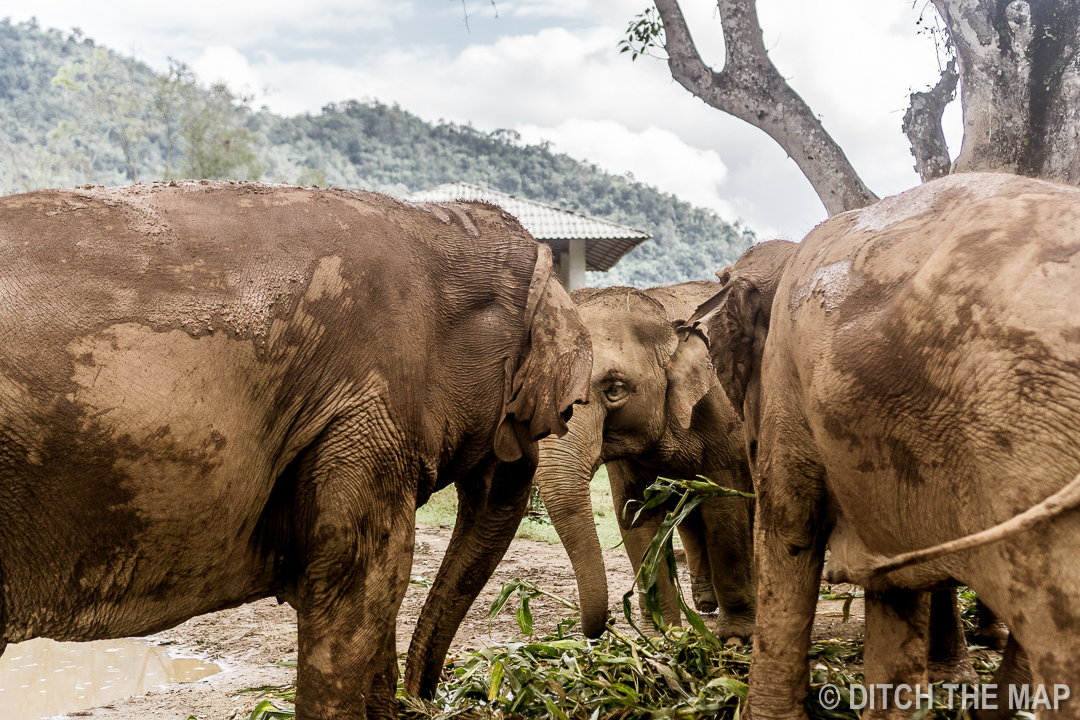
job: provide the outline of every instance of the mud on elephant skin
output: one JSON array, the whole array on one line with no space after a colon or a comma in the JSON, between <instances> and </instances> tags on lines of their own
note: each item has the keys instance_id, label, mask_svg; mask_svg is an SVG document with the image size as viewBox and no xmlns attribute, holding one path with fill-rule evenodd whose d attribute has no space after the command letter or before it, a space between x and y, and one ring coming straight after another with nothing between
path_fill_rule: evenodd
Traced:
<instances>
[{"instance_id":1,"label":"mud on elephant skin","mask_svg":"<svg viewBox=\"0 0 1080 720\"><path fill-rule=\"evenodd\" d=\"M662 507L645 513L632 525L634 511L623 513L627 501L641 501L646 488L660 476L690 478L703 475L721 485L749 492L751 483L739 423L710 366L705 345L697 336L681 342L674 329L702 302L716 292L716 282L694 282L642 291L623 287L577 290L571 295L592 338L594 361L589 404L576 410L566 436L542 440L536 478L547 509L571 559L578 580L583 628L587 635L599 635L607 616L606 574L592 514L588 483L601 463L606 463L615 509L630 560L636 570L666 511ZM727 638L747 639L753 633L754 605L751 547L752 501L738 497L708 500L679 527L691 574L693 599L701 611L720 609L717 631ZM681 624L681 614L671 585L663 577L661 591L664 618L668 624Z\"/></svg>"},{"instance_id":2,"label":"mud on elephant skin","mask_svg":"<svg viewBox=\"0 0 1080 720\"><path fill-rule=\"evenodd\" d=\"M0 646L37 637L78 640L148 634L207 612L274 595L297 608L299 628L297 718L396 717L394 617L408 585L415 511L437 488L456 482L462 499L451 547L433 585L412 642L405 681L412 693L432 693L453 631L509 543L526 505L540 436L562 432L572 404L586 399L591 348L570 299L552 275L550 254L498 207L466 203L415 205L371 193L204 181L33 193L0 198L0 588Z\"/></svg>"},{"instance_id":3,"label":"mud on elephant skin","mask_svg":"<svg viewBox=\"0 0 1080 720\"><path fill-rule=\"evenodd\" d=\"M729 379L723 384L741 420L746 413L757 412L754 396L747 398L747 389L754 378L750 370L761 365L760 352L768 335L771 308L782 274L800 245L788 241L774 240L760 243L747 250L735 264L716 273L723 289L698 308L684 330L705 329L724 344L711 347L710 354L720 377ZM970 662L955 590L944 588L934 592L929 612L930 635L924 661L931 682L978 683L978 677ZM744 426L747 454L757 453L757 424L747 422ZM981 628L992 629L996 618L987 610L980 615ZM846 582L850 578L830 577L827 564L824 577L831 582ZM699 327L703 317L708 323Z\"/></svg>"},{"instance_id":4,"label":"mud on elephant skin","mask_svg":"<svg viewBox=\"0 0 1080 720\"><path fill-rule=\"evenodd\" d=\"M772 290L736 273L701 316L720 381L745 415L758 502L755 530L759 617L750 683L750 708L755 717L805 718L809 630L827 540L839 571L867 586L866 680L870 683L925 683L926 590L956 581L971 586L1011 630L1010 642L1026 656L1034 684L1080 686L1080 608L1068 600L1080 594L1080 518L1068 502L1054 511L1060 493L1075 493L1080 465L1080 239L1080 189L1002 174L961 174L945 178L824 222L791 251ZM1038 517L1038 531L1022 523L1000 533L1013 517ZM1080 702L1073 696L1056 715L1080 717ZM915 560L890 566L890 558Z\"/></svg>"}]
</instances>

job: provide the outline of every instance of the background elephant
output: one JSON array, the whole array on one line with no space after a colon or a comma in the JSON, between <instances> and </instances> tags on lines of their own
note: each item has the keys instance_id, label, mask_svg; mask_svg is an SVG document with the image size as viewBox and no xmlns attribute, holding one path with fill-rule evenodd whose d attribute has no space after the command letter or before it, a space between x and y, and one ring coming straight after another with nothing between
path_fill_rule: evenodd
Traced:
<instances>
[{"instance_id":1,"label":"background elephant","mask_svg":"<svg viewBox=\"0 0 1080 720\"><path fill-rule=\"evenodd\" d=\"M483 204L416 205L369 193L202 181L121 188L39 192L0 198L0 646L37 637L80 640L152 633L195 616L275 594L297 608L299 627L297 718L396 717L395 617L410 576L415 507L450 482L461 497L458 524L413 636L405 681L411 692L431 694L456 627L508 545L527 504L539 437L564 430L571 403L586 398L590 356L588 339L565 292L552 276L550 254L503 211Z\"/></svg>"},{"instance_id":2,"label":"background elephant","mask_svg":"<svg viewBox=\"0 0 1080 720\"><path fill-rule=\"evenodd\" d=\"M751 711L755 717L804 717L808 675L806 652L826 541L832 552L830 573L867 585L866 682L924 684L929 589L956 581L971 586L1012 631L1003 671L1014 671L1017 649L1027 652L1034 684L1080 686L1080 609L1071 601L1080 591L1080 517L1063 514L1042 531L1000 535L998 541L878 575L859 571L883 558L938 545L1000 524L1057 493L1080 469L1080 189L1002 174L962 174L936 181L821 224L774 270L757 277L734 270L722 292L699 311L721 383L743 415L758 501L755 529L759 617L751 676ZM1078 701L1068 700L1060 714L1078 716Z\"/></svg>"},{"instance_id":3,"label":"background elephant","mask_svg":"<svg viewBox=\"0 0 1080 720\"><path fill-rule=\"evenodd\" d=\"M661 476L693 479L700 474L723 486L749 491L751 482L742 444L741 427L709 364L705 345L696 337L681 343L674 330L700 303L717 291L716 282L695 282L641 291L623 287L577 290L571 296L592 338L594 361L589 404L576 410L563 438L542 440L536 480L553 522L571 558L577 577L584 633L592 636L601 633L607 614L607 591L603 560L592 515L588 483L601 463L606 463L615 509L627 552L635 570L664 516L663 507L642 514L637 524L631 524L636 507L624 516L626 501L642 499L645 488ZM752 500L725 498L705 501L679 528L691 574L693 598L701 610L721 609L719 633L746 639L753 632L754 602L751 555ZM681 613L666 579L661 587L665 622L680 625Z\"/></svg>"}]
</instances>

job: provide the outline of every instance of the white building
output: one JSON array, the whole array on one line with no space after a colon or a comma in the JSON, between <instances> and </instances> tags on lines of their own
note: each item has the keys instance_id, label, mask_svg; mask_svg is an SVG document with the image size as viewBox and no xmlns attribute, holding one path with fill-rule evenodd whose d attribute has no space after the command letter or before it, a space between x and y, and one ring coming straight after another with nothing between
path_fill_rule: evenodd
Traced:
<instances>
[{"instance_id":1,"label":"white building","mask_svg":"<svg viewBox=\"0 0 1080 720\"><path fill-rule=\"evenodd\" d=\"M639 244L652 237L648 232L637 229L461 182L445 184L407 196L408 200L442 202L461 200L477 200L497 205L516 217L535 239L552 247L556 272L567 291L585 287L585 271L608 271L623 256Z\"/></svg>"}]
</instances>

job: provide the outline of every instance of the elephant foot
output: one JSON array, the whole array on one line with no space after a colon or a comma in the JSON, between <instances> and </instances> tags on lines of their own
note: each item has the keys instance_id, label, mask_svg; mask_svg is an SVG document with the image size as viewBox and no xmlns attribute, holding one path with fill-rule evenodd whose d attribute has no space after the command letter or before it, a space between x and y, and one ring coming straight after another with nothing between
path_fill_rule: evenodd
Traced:
<instances>
[{"instance_id":1,"label":"elephant foot","mask_svg":"<svg viewBox=\"0 0 1080 720\"><path fill-rule=\"evenodd\" d=\"M965 658L951 662L929 662L927 667L929 683L946 682L971 685L978 685L980 681L979 677L972 666L969 659Z\"/></svg>"},{"instance_id":2,"label":"elephant foot","mask_svg":"<svg viewBox=\"0 0 1080 720\"><path fill-rule=\"evenodd\" d=\"M710 613L715 612L718 608L718 603L712 581L711 575L699 576L691 575L691 582L692 598L696 608L699 613Z\"/></svg>"},{"instance_id":3,"label":"elephant foot","mask_svg":"<svg viewBox=\"0 0 1080 720\"><path fill-rule=\"evenodd\" d=\"M730 647L741 648L749 641L754 632L755 623L753 614L740 616L721 614L717 617L710 620L711 629L716 637Z\"/></svg>"},{"instance_id":4,"label":"elephant foot","mask_svg":"<svg viewBox=\"0 0 1080 720\"><path fill-rule=\"evenodd\" d=\"M740 720L762 720L762 718L768 718L768 720L808 720L808 714L804 708L794 707L785 709L778 712L758 712L758 703L752 696L742 708L739 714Z\"/></svg>"},{"instance_id":5,"label":"elephant foot","mask_svg":"<svg viewBox=\"0 0 1080 720\"><path fill-rule=\"evenodd\" d=\"M973 640L980 645L999 651L1003 651L1007 644L1009 637L1009 631L1006 625L1000 621L996 621L984 626L977 628L973 634Z\"/></svg>"}]
</instances>

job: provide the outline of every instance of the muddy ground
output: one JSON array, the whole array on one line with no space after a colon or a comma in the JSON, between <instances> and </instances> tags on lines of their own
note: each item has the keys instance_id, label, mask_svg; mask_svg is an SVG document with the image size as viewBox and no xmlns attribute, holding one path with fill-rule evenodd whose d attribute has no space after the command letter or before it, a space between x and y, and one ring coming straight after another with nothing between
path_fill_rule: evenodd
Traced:
<instances>
[{"instance_id":1,"label":"muddy ground","mask_svg":"<svg viewBox=\"0 0 1080 720\"><path fill-rule=\"evenodd\" d=\"M224 671L199 681L156 688L151 693L62 717L89 717L114 720L187 719L190 715L203 720L232 720L247 717L258 701L254 694L242 691L259 686L288 684L295 676L295 669L276 665L279 661L297 658L296 612L269 599L234 609L195 618L173 629L148 638L151 642L167 645L178 654L199 657L222 666ZM561 546L517 538L456 634L452 650L468 650L506 641L521 633L514 619L514 600L488 630L487 611L503 584L514 577L528 578L549 592L576 602L576 586L567 556ZM412 578L433 579L452 532L448 527L417 526ZM814 638L840 637L855 638L862 634L862 603L856 599L849 622L843 623L841 601L821 601ZM623 549L605 551L612 615L621 619L621 596L631 586L631 568ZM424 584L411 584L397 620L398 652L405 652L428 589ZM566 615L565 607L543 598L531 603L536 633L541 636L555 629L558 620ZM681 578L688 589L689 577Z\"/></svg>"}]
</instances>

